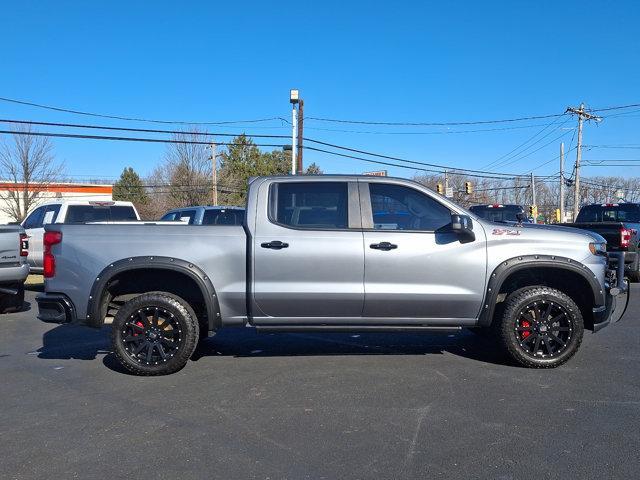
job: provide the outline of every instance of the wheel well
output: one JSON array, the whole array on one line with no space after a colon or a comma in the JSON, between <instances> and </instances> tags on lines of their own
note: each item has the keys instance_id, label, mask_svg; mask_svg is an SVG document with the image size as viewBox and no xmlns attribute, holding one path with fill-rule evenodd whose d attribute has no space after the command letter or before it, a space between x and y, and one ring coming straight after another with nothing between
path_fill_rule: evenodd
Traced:
<instances>
[{"instance_id":1,"label":"wheel well","mask_svg":"<svg viewBox=\"0 0 640 480\"><path fill-rule=\"evenodd\" d=\"M125 302L138 295L150 292L166 292L180 297L186 301L194 311L204 332L208 331L207 314L207 307L203 293L197 282L188 274L174 270L159 268L138 268L124 271L116 274L107 282L100 299L100 306L101 318L115 315L120 306Z\"/></svg>"},{"instance_id":2,"label":"wheel well","mask_svg":"<svg viewBox=\"0 0 640 480\"><path fill-rule=\"evenodd\" d=\"M576 272L567 269L548 267L528 267L516 271L510 274L501 285L498 296L498 303L493 317L498 319L502 312L505 298L514 291L527 286L544 285L561 291L573 299L580 309L585 323L585 328L593 328L593 308L595 301L590 284L583 276Z\"/></svg>"}]
</instances>

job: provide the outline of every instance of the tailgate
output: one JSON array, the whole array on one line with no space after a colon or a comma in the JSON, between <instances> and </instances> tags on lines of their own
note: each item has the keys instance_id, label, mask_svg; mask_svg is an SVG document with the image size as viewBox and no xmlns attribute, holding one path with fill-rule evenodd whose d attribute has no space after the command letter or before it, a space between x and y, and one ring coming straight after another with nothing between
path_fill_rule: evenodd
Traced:
<instances>
[{"instance_id":1,"label":"tailgate","mask_svg":"<svg viewBox=\"0 0 640 480\"><path fill-rule=\"evenodd\" d=\"M0 227L0 268L17 266L19 264L24 260L21 255L21 246L26 250L27 245L24 239L24 246L20 244L23 242L19 236L24 232L23 227L15 225L17 226L6 226Z\"/></svg>"},{"instance_id":2,"label":"tailgate","mask_svg":"<svg viewBox=\"0 0 640 480\"><path fill-rule=\"evenodd\" d=\"M572 223L562 224L564 225L575 228L592 231L604 237L607 242L608 249L613 250L619 249L621 240L620 232L625 226L619 222L591 222L589 223Z\"/></svg>"}]
</instances>

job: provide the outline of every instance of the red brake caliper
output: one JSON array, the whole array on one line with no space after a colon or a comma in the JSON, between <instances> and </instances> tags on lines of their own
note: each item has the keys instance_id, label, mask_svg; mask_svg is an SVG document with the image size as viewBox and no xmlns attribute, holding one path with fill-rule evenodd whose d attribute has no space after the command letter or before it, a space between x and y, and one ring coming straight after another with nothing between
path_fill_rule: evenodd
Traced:
<instances>
[{"instance_id":1,"label":"red brake caliper","mask_svg":"<svg viewBox=\"0 0 640 480\"><path fill-rule=\"evenodd\" d=\"M141 321L137 321L136 324L136 326L143 328L144 328L144 326L142 322ZM139 333L133 332L134 336L140 335L139 334Z\"/></svg>"},{"instance_id":2,"label":"red brake caliper","mask_svg":"<svg viewBox=\"0 0 640 480\"><path fill-rule=\"evenodd\" d=\"M531 323L529 321L523 320L521 322L521 327L531 327ZM532 333L529 331L523 331L522 334L522 338L525 339Z\"/></svg>"}]
</instances>

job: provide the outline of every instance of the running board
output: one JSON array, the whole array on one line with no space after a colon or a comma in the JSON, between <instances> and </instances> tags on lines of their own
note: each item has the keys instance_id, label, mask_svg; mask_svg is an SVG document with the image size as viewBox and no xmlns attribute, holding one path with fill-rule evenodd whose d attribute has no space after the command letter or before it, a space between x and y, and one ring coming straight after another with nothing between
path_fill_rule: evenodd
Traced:
<instances>
[{"instance_id":1,"label":"running board","mask_svg":"<svg viewBox=\"0 0 640 480\"><path fill-rule=\"evenodd\" d=\"M383 332L410 333L438 333L459 332L463 328L459 326L430 326L408 325L267 325L263 326L255 326L256 330L260 332L323 332L327 333L362 332L360 333L370 332L374 333Z\"/></svg>"}]
</instances>

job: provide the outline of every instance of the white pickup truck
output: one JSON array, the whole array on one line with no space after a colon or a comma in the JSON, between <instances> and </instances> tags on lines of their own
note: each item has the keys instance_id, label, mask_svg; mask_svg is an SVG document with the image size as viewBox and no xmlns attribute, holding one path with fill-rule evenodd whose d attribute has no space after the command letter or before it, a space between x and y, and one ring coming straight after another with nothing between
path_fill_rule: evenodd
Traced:
<instances>
[{"instance_id":1,"label":"white pickup truck","mask_svg":"<svg viewBox=\"0 0 640 480\"><path fill-rule=\"evenodd\" d=\"M32 210L21 224L29 238L29 253L28 260L32 273L43 273L43 244L44 226L48 224L80 224L98 222L139 221L140 217L133 203L125 201L60 200L45 203Z\"/></svg>"}]
</instances>

